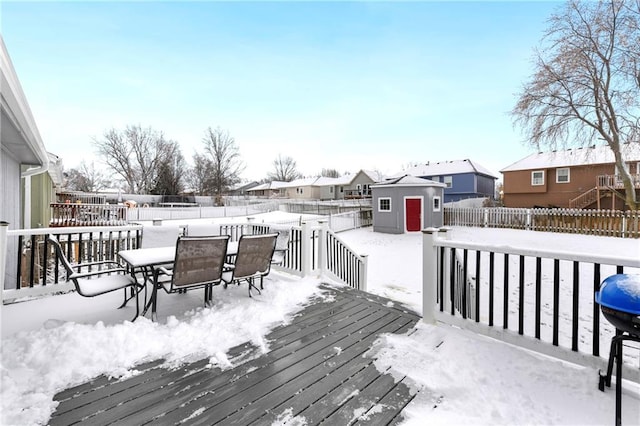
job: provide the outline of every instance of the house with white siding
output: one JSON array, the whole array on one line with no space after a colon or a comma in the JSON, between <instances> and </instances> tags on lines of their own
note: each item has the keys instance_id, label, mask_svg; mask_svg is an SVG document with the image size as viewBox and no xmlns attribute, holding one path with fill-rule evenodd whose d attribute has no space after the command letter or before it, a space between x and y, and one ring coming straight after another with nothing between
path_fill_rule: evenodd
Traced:
<instances>
[{"instance_id":1,"label":"house with white siding","mask_svg":"<svg viewBox=\"0 0 640 426\"><path fill-rule=\"evenodd\" d=\"M0 36L0 121L0 174L0 221L5 223L8 229L22 229L48 225L50 217L50 208L49 203L55 200L55 192L62 183L62 163L58 157L47 152L38 130L37 126L3 40ZM17 259L18 248L15 242L7 242L7 259ZM15 268L7 266L6 273L15 275ZM10 278L4 282L12 282Z\"/></svg>"}]
</instances>

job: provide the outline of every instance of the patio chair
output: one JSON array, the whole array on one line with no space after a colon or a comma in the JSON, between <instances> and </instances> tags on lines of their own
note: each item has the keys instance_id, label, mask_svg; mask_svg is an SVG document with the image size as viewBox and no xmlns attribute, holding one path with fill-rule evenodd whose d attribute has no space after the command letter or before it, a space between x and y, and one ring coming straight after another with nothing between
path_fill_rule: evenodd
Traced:
<instances>
[{"instance_id":1,"label":"patio chair","mask_svg":"<svg viewBox=\"0 0 640 426\"><path fill-rule=\"evenodd\" d=\"M270 226L270 231L279 233L278 234L274 251L271 261L271 265L277 265L282 266L284 262L287 253L289 249L289 244L291 232L291 227L287 226L274 225Z\"/></svg>"},{"instance_id":2,"label":"patio chair","mask_svg":"<svg viewBox=\"0 0 640 426\"><path fill-rule=\"evenodd\" d=\"M156 319L157 293L161 287L167 293L177 293L200 288L204 288L204 299L205 305L210 305L212 298L212 287L221 283L229 236L216 236L194 237L185 236L177 239L175 259L172 270L162 265L154 270L152 300L152 320Z\"/></svg>"},{"instance_id":3,"label":"patio chair","mask_svg":"<svg viewBox=\"0 0 640 426\"><path fill-rule=\"evenodd\" d=\"M216 224L188 224L185 229L185 235L190 236L216 236L221 235L221 229L220 225Z\"/></svg>"},{"instance_id":4,"label":"patio chair","mask_svg":"<svg viewBox=\"0 0 640 426\"><path fill-rule=\"evenodd\" d=\"M77 293L82 296L87 297L92 297L104 294L113 291L131 289L132 295L134 294L136 298L136 314L132 321L133 321L139 316L139 303L138 296L140 287L129 273L117 262L112 260L73 264L69 261L62 248L61 243L50 234L46 240L55 248L57 257L61 262L66 271L66 279L74 284ZM124 307L128 301L125 296L125 300L118 308ZM84 268L85 272L81 272Z\"/></svg>"},{"instance_id":5,"label":"patio chair","mask_svg":"<svg viewBox=\"0 0 640 426\"><path fill-rule=\"evenodd\" d=\"M260 292L263 287L263 278L269 274L278 234L276 233L256 235L244 235L239 239L237 254L234 263L225 265L226 270L223 274L222 279L225 284L225 289L230 283L235 283L239 285L242 281L246 281L249 286L248 290L250 298L252 288ZM260 290L254 283L256 278L260 278Z\"/></svg>"},{"instance_id":6,"label":"patio chair","mask_svg":"<svg viewBox=\"0 0 640 426\"><path fill-rule=\"evenodd\" d=\"M177 226L162 226L144 225L142 232L142 239L140 248L153 248L167 246L175 246L176 242L180 235L180 228Z\"/></svg>"},{"instance_id":7,"label":"patio chair","mask_svg":"<svg viewBox=\"0 0 640 426\"><path fill-rule=\"evenodd\" d=\"M142 232L142 238L140 248L151 248L168 247L170 246L175 247L177 241L181 233L181 228L177 226L165 225L167 226L145 225ZM143 280L152 280L153 271L149 268L133 272L141 273ZM162 265L169 269L173 265L169 262L168 264Z\"/></svg>"}]
</instances>

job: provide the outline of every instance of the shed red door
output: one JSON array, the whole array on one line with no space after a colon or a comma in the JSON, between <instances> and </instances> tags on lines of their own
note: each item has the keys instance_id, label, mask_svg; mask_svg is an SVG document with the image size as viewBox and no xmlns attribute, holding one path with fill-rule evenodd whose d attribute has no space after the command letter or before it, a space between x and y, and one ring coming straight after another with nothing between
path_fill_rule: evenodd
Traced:
<instances>
[{"instance_id":1,"label":"shed red door","mask_svg":"<svg viewBox=\"0 0 640 426\"><path fill-rule=\"evenodd\" d=\"M406 198L405 201L405 222L407 231L420 231L422 227L421 218L422 214L421 209L422 200L414 198Z\"/></svg>"}]
</instances>

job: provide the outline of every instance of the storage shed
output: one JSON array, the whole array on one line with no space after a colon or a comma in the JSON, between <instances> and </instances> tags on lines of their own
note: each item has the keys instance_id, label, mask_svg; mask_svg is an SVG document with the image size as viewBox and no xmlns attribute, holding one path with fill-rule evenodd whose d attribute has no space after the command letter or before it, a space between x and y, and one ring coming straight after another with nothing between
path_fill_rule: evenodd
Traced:
<instances>
[{"instance_id":1,"label":"storage shed","mask_svg":"<svg viewBox=\"0 0 640 426\"><path fill-rule=\"evenodd\" d=\"M421 178L406 175L401 177L371 186L373 206L373 231L377 232L399 234L407 232L420 231L427 227L439 227L443 225L443 214L442 203L445 184Z\"/></svg>"}]
</instances>

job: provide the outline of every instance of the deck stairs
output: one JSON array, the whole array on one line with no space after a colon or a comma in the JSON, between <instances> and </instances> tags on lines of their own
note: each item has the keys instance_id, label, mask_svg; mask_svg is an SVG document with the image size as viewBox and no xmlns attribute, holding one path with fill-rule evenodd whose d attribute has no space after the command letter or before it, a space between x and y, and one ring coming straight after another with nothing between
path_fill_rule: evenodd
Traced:
<instances>
[{"instance_id":1,"label":"deck stairs","mask_svg":"<svg viewBox=\"0 0 640 426\"><path fill-rule=\"evenodd\" d=\"M595 203L600 200L614 196L614 193L618 193L622 196L617 190L611 187L605 188L601 188L595 187L590 189L577 197L569 200L569 209L583 209Z\"/></svg>"},{"instance_id":2,"label":"deck stairs","mask_svg":"<svg viewBox=\"0 0 640 426\"><path fill-rule=\"evenodd\" d=\"M576 209L580 209L584 208L589 205L595 203L598 199L599 192L597 187L594 187L585 192L577 197L570 200L569 203L569 208ZM603 194L600 194L601 199Z\"/></svg>"}]
</instances>

